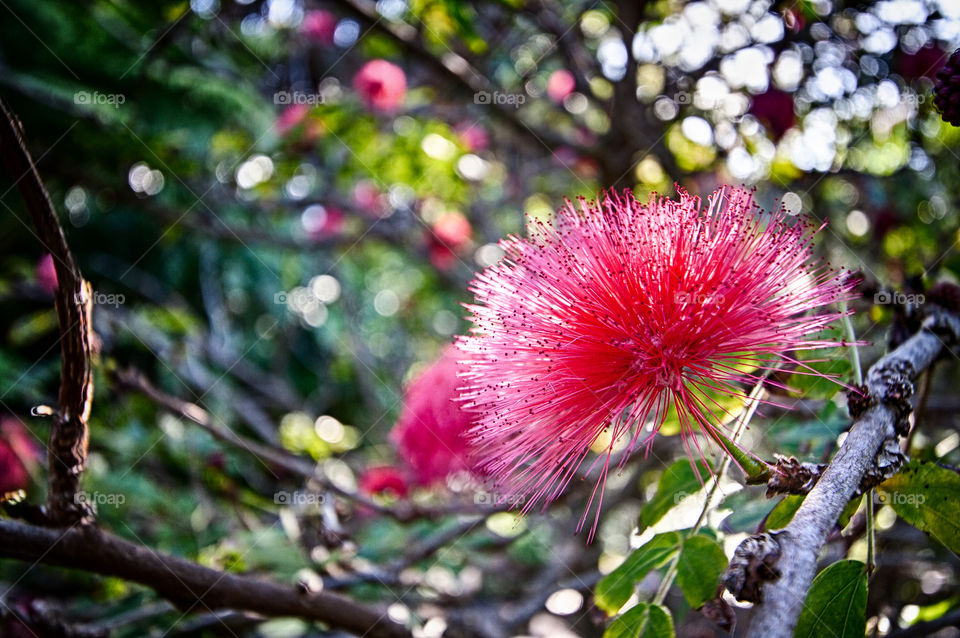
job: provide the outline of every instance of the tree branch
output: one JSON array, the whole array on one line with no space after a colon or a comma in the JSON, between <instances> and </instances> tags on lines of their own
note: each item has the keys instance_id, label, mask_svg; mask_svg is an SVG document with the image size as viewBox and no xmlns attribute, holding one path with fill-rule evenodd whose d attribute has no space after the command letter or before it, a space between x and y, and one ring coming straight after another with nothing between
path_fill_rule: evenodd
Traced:
<instances>
[{"instance_id":1,"label":"tree branch","mask_svg":"<svg viewBox=\"0 0 960 638\"><path fill-rule=\"evenodd\" d=\"M228 428L215 422L214 418L200 406L165 393L156 387L140 372L132 368L114 371L111 378L120 388L141 393L162 408L196 424L219 440L252 455L265 463L272 464L306 480L315 482L339 496L378 513L392 518L402 523L423 519L437 519L447 516L464 514L485 515L506 509L502 506L493 509L474 505L427 506L405 501L390 506L382 504L358 492L351 492L337 485L318 472L314 461L271 446L261 444L234 432Z\"/></svg>"},{"instance_id":2,"label":"tree branch","mask_svg":"<svg viewBox=\"0 0 960 638\"><path fill-rule=\"evenodd\" d=\"M0 556L28 562L77 569L130 581L150 588L185 612L225 610L244 610L270 617L295 617L322 622L332 627L370 638L411 638L409 631L383 614L340 596L324 592L308 592L252 577L214 570L175 556L163 554L118 538L91 525L71 527L65 530L55 530L11 520L0 520Z\"/></svg>"},{"instance_id":3,"label":"tree branch","mask_svg":"<svg viewBox=\"0 0 960 638\"><path fill-rule=\"evenodd\" d=\"M416 29L408 24L395 24L383 20L370 0L340 0L336 5L370 28L375 29L392 39L403 48L418 57L440 77L445 79L464 92L476 94L484 91L491 92L496 89L488 78L471 64L469 60L451 50L438 57L431 52L421 43ZM568 146L582 152L592 152L575 141L524 121L514 106L493 101L486 105L516 133L538 146L543 145L552 151L561 146Z\"/></svg>"},{"instance_id":4,"label":"tree branch","mask_svg":"<svg viewBox=\"0 0 960 638\"><path fill-rule=\"evenodd\" d=\"M0 149L5 167L21 192L41 243L52 256L58 281L55 302L60 333L61 355L61 379L57 411L53 418L48 451L49 474L48 517L51 524L61 526L92 520L91 512L76 499L80 477L85 467L88 438L88 423L93 393L91 362L91 331L92 291L89 283L84 280L68 246L53 206L24 142L21 124L0 101L3 114L0 123Z\"/></svg>"},{"instance_id":5,"label":"tree branch","mask_svg":"<svg viewBox=\"0 0 960 638\"><path fill-rule=\"evenodd\" d=\"M786 529L748 538L737 550L725 576L726 587L740 599L757 603L748 636L758 638L787 638L791 636L817 568L817 559L842 510L859 488L865 475L876 470L876 460L884 442L896 437L909 410L907 400L912 392L911 380L930 366L960 335L960 318L935 307L925 321L921 330L871 367L865 382L872 402L855 420L838 452L809 493Z\"/></svg>"}]
</instances>

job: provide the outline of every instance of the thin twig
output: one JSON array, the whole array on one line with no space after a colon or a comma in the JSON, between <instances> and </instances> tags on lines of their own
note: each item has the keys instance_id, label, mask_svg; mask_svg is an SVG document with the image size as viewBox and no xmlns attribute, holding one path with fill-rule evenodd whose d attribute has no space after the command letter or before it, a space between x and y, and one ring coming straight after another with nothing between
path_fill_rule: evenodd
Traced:
<instances>
[{"instance_id":1,"label":"thin twig","mask_svg":"<svg viewBox=\"0 0 960 638\"><path fill-rule=\"evenodd\" d=\"M735 446L755 413L764 391L764 380L762 379L752 390L741 413L737 418L735 428L730 439ZM704 505L694 525L688 534L688 538L694 536L702 527L710 510L715 495L732 462L732 456L726 454L724 459L706 498ZM652 602L658 605L663 603L678 573L679 553L671 562L670 566L663 579Z\"/></svg>"},{"instance_id":2,"label":"thin twig","mask_svg":"<svg viewBox=\"0 0 960 638\"><path fill-rule=\"evenodd\" d=\"M295 617L323 622L333 627L369 638L410 638L411 634L406 628L390 620L387 614L356 603L344 597L325 592L308 592L255 577L219 571L118 538L91 525L71 527L65 530L55 530L10 520L0 520L0 557L80 570L126 580L150 588L185 612L197 612L221 610L244 610L270 617Z\"/></svg>"},{"instance_id":3,"label":"thin twig","mask_svg":"<svg viewBox=\"0 0 960 638\"><path fill-rule=\"evenodd\" d=\"M24 141L22 126L1 101L2 116L0 123L0 149L5 167L21 191L41 244L52 256L58 282L55 301L61 340L61 378L57 410L53 417L48 452L49 473L48 514L50 524L61 526L92 520L92 514L77 497L81 474L85 468L88 439L88 424L93 394L91 355L92 328L91 323L92 291L89 283L84 280L70 250L50 199Z\"/></svg>"}]
</instances>

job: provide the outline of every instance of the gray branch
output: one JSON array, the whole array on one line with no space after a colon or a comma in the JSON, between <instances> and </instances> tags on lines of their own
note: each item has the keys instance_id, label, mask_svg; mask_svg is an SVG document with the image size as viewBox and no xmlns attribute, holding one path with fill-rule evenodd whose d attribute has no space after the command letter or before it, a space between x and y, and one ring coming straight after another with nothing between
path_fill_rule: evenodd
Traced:
<instances>
[{"instance_id":1,"label":"gray branch","mask_svg":"<svg viewBox=\"0 0 960 638\"><path fill-rule=\"evenodd\" d=\"M806 498L788 526L783 530L748 539L737 550L725 579L730 590L742 600L756 602L755 613L747 635L752 638L791 638L817 567L817 560L829 535L850 498L856 494L865 475L874 470L878 453L886 440L897 437L898 426L909 412L906 400L912 392L911 380L930 366L960 336L960 318L935 308L927 318L920 331L871 367L865 383L871 399L869 407L857 417L841 447Z\"/></svg>"}]
</instances>

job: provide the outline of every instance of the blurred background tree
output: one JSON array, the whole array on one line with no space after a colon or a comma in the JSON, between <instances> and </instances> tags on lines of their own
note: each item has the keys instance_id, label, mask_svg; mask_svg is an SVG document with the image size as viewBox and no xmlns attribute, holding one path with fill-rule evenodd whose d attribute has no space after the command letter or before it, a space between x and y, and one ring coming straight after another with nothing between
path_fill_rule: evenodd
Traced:
<instances>
[{"instance_id":1,"label":"blurred background tree","mask_svg":"<svg viewBox=\"0 0 960 638\"><path fill-rule=\"evenodd\" d=\"M675 437L663 437L649 458L634 458L614 484L597 543L570 535L589 490L579 487L545 515L520 519L487 505L449 439L410 426L388 435L406 405L407 423L462 424L428 400L451 374L430 368L432 382L414 382L466 326L462 319L472 273L499 260L498 238L525 231L525 216L547 218L565 197L592 196L607 186L672 196L676 184L704 196L723 183L751 184L761 205L830 222L818 248L834 264L863 272L866 281L855 324L859 336L879 343L863 357L879 356L887 327L895 340L910 330L911 304L895 303L959 273L960 130L943 122L931 103L932 78L960 40L960 6L950 0L818 1L601 2L409 0L319 2L240 0L141 3L8 0L1 8L0 95L19 117L82 271L94 286L98 355L87 492L99 496L100 524L125 537L223 569L259 572L284 582L318 583L376 605L424 635L600 635L604 615L590 603L592 586L627 555L641 504L654 496L665 465L682 453ZM52 262L32 234L12 176L0 182L4 349L0 350L0 487L41 501L47 423L30 410L55 401L59 370ZM31 635L14 612L44 600L113 635L324 635L320 625L247 616L181 615L146 589L66 572L3 563L0 575L6 635ZM957 615L957 557L899 522L887 507L877 521L893 551L872 580L868 630L887 636L918 622ZM751 433L760 449L821 461L846 423L832 388L806 394L795 412L765 411ZM922 428L911 437L912 456L958 464L954 366L923 384ZM733 485L711 528L728 549L757 527L776 503ZM675 593L669 599L679 635L725 635ZM319 470L312 481L254 446L293 453ZM855 553L863 540L862 512L839 545Z\"/></svg>"}]
</instances>

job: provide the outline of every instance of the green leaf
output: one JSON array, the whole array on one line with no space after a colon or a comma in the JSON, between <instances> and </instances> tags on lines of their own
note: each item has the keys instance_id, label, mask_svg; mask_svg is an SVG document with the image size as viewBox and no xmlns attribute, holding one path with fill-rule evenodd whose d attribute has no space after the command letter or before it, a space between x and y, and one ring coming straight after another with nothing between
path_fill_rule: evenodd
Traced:
<instances>
[{"instance_id":1,"label":"green leaf","mask_svg":"<svg viewBox=\"0 0 960 638\"><path fill-rule=\"evenodd\" d=\"M762 489L749 488L734 492L725 497L719 506L718 510L731 512L722 521L721 525L723 529L731 533L744 531L753 534L768 516L777 503L762 496Z\"/></svg>"},{"instance_id":2,"label":"green leaf","mask_svg":"<svg viewBox=\"0 0 960 638\"><path fill-rule=\"evenodd\" d=\"M625 562L602 579L597 585L594 593L596 605L611 615L616 613L632 595L635 584L644 578L649 571L663 566L676 554L683 539L677 531L658 535L632 553Z\"/></svg>"},{"instance_id":3,"label":"green leaf","mask_svg":"<svg viewBox=\"0 0 960 638\"><path fill-rule=\"evenodd\" d=\"M820 361L805 361L801 363L813 369L801 368L800 372L793 374L789 377L788 386L798 391L798 395L810 399L830 399L843 387L837 382L850 372L851 366L850 362L841 349L833 349L827 352L826 356L835 356L839 358L830 358ZM829 375L836 378L836 381L819 375ZM823 352L818 352L818 358L823 357ZM817 374L811 374L814 370Z\"/></svg>"},{"instance_id":4,"label":"green leaf","mask_svg":"<svg viewBox=\"0 0 960 638\"><path fill-rule=\"evenodd\" d=\"M604 634L604 638L671 638L675 636L672 618L669 611L660 605L641 603L614 620Z\"/></svg>"},{"instance_id":5,"label":"green leaf","mask_svg":"<svg viewBox=\"0 0 960 638\"><path fill-rule=\"evenodd\" d=\"M690 606L696 609L715 596L720 578L727 566L727 558L722 547L716 540L702 534L698 534L684 540L677 564L677 582Z\"/></svg>"},{"instance_id":6,"label":"green leaf","mask_svg":"<svg viewBox=\"0 0 960 638\"><path fill-rule=\"evenodd\" d=\"M783 498L771 512L765 522L764 529L769 530L782 529L788 525L804 500L805 495L789 495ZM859 507L862 497L857 497L848 502L838 519L839 528L845 528L850 519Z\"/></svg>"},{"instance_id":7,"label":"green leaf","mask_svg":"<svg viewBox=\"0 0 960 638\"><path fill-rule=\"evenodd\" d=\"M913 460L906 464L899 473L877 486L878 496L882 503L890 505L901 518L921 530L929 533L953 552L960 552L960 500L956 499L960 491L960 474L930 462Z\"/></svg>"},{"instance_id":8,"label":"green leaf","mask_svg":"<svg viewBox=\"0 0 960 638\"><path fill-rule=\"evenodd\" d=\"M866 624L867 578L864 562L850 560L841 560L824 569L814 580L808 594L793 638L819 638L823 636L832 636L836 638L864 638Z\"/></svg>"},{"instance_id":9,"label":"green leaf","mask_svg":"<svg viewBox=\"0 0 960 638\"><path fill-rule=\"evenodd\" d=\"M861 496L850 500L840 514L837 524L841 529L846 527L852 517L859 508L863 497Z\"/></svg>"},{"instance_id":10,"label":"green leaf","mask_svg":"<svg viewBox=\"0 0 960 638\"><path fill-rule=\"evenodd\" d=\"M698 476L689 460L681 459L669 466L661 477L657 490L653 498L642 507L639 522L640 532L661 520L668 511L687 497L701 490L703 483L712 473L711 468L703 461L697 461Z\"/></svg>"},{"instance_id":11,"label":"green leaf","mask_svg":"<svg viewBox=\"0 0 960 638\"><path fill-rule=\"evenodd\" d=\"M767 517L764 526L765 530L775 530L782 529L787 526L802 503L806 495L798 494L785 496L774 508Z\"/></svg>"}]
</instances>

